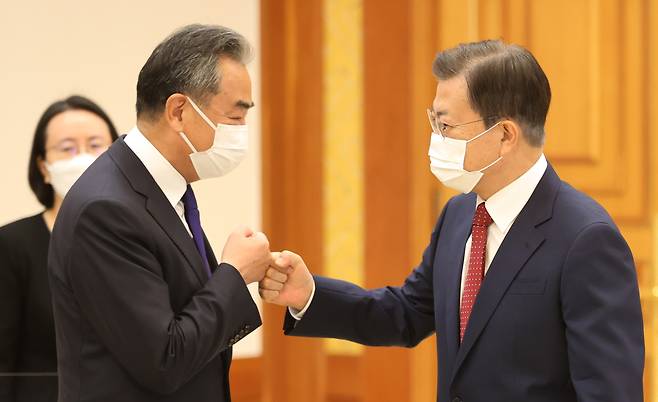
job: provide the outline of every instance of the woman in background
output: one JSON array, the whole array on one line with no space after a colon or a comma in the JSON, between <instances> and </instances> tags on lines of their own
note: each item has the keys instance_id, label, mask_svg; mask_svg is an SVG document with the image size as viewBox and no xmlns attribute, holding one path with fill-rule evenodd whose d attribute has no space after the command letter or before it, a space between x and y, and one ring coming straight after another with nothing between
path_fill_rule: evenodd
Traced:
<instances>
[{"instance_id":1,"label":"woman in background","mask_svg":"<svg viewBox=\"0 0 658 402\"><path fill-rule=\"evenodd\" d=\"M84 171L117 137L116 130L106 113L92 101L80 96L72 96L49 106L40 118L35 131L29 164L28 175L30 187L45 210L39 214L13 222L0 228L0 402L53 402L57 400L57 368L55 334L50 293L47 272L47 259L50 236L58 211L67 192Z\"/></svg>"}]
</instances>

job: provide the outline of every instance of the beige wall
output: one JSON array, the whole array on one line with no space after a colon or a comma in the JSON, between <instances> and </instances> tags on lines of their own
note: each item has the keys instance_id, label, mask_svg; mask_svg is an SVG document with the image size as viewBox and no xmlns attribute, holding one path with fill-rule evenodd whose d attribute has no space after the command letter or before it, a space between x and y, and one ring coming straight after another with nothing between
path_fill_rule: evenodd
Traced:
<instances>
[{"instance_id":1,"label":"beige wall","mask_svg":"<svg viewBox=\"0 0 658 402\"><path fill-rule=\"evenodd\" d=\"M255 103L259 105L259 0L191 0L184 2L146 0L136 1L119 0L110 2L62 0L4 1L0 18L0 85L3 99L0 109L0 172L2 191L6 196L0 198L0 224L38 212L41 208L31 192L27 180L27 165L32 136L38 118L49 103L73 93L85 95L96 101L108 112L120 132L125 133L134 125L135 86L138 72L156 44L177 27L194 22L222 24L233 28L244 34L256 49L256 58L249 66L253 82ZM250 135L250 154L246 161L229 176L196 185L204 227L217 253L221 253L224 241L231 229L239 224L247 224L259 229L261 224L260 167L260 120L258 107L249 115ZM236 345L236 356L260 355L261 339L259 331Z\"/></svg>"}]
</instances>

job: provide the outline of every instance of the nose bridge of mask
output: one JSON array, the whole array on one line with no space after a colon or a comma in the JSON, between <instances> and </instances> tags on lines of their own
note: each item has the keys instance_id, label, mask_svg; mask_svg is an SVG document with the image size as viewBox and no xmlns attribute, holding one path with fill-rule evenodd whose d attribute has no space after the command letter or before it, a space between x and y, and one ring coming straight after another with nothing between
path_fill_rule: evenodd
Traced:
<instances>
[{"instance_id":1,"label":"nose bridge of mask","mask_svg":"<svg viewBox=\"0 0 658 402\"><path fill-rule=\"evenodd\" d=\"M466 156L467 144L479 138L487 133L500 123L497 123L469 140L462 140L450 138L440 133L432 133L430 151L430 156L431 156L445 160L451 160L451 155L453 158L455 154L461 155L460 161L463 165ZM442 146L438 144L442 142Z\"/></svg>"},{"instance_id":2,"label":"nose bridge of mask","mask_svg":"<svg viewBox=\"0 0 658 402\"><path fill-rule=\"evenodd\" d=\"M451 139L436 133L432 133L430 144L429 155L432 159L439 161L440 160L442 164L458 169L463 167L466 145L466 141L462 140Z\"/></svg>"},{"instance_id":3,"label":"nose bridge of mask","mask_svg":"<svg viewBox=\"0 0 658 402\"><path fill-rule=\"evenodd\" d=\"M247 125L229 125L219 124L217 134L221 133L217 141L216 140L217 145L225 149L246 149L248 141L248 130Z\"/></svg>"},{"instance_id":4,"label":"nose bridge of mask","mask_svg":"<svg viewBox=\"0 0 658 402\"><path fill-rule=\"evenodd\" d=\"M97 156L85 152L77 155L71 158L63 159L52 162L53 163L44 162L46 169L50 171L57 169L62 169L62 167L79 166L88 166L96 160Z\"/></svg>"}]
</instances>

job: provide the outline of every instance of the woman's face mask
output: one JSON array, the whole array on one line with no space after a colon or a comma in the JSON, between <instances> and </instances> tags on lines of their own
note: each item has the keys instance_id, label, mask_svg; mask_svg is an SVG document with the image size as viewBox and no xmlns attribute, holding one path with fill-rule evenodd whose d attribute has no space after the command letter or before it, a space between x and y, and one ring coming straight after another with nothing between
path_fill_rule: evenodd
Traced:
<instances>
[{"instance_id":1,"label":"woman's face mask","mask_svg":"<svg viewBox=\"0 0 658 402\"><path fill-rule=\"evenodd\" d=\"M51 163L45 163L45 167L49 173L50 179L50 183L53 187L56 194L63 198L64 198L73 185L90 165L94 162L97 156L86 153L76 155L72 158L59 160Z\"/></svg>"}]
</instances>

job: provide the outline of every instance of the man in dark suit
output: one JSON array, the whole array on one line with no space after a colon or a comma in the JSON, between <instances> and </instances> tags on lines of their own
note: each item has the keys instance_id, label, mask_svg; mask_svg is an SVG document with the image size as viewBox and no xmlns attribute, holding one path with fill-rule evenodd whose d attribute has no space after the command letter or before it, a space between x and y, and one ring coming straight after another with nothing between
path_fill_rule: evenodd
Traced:
<instances>
[{"instance_id":1,"label":"man in dark suit","mask_svg":"<svg viewBox=\"0 0 658 402\"><path fill-rule=\"evenodd\" d=\"M636 273L630 249L606 211L590 198L561 181L543 155L544 125L550 101L550 84L538 63L527 50L495 40L461 45L437 54L433 68L438 84L432 110L428 111L433 132L429 152L432 173L445 185L465 193L450 200L442 211L419 266L409 275L403 285L367 291L349 283L311 275L301 257L284 250L259 286L263 299L290 307L283 326L287 335L342 338L368 345L398 345L412 347L436 331L438 354L437 401L445 402L641 402L644 353L642 319ZM293 266L292 273L278 271Z\"/></svg>"},{"instance_id":2,"label":"man in dark suit","mask_svg":"<svg viewBox=\"0 0 658 402\"><path fill-rule=\"evenodd\" d=\"M56 220L49 256L49 275L52 291L57 339L60 401L196 401L230 401L228 377L232 345L261 325L259 313L246 285L262 279L271 259L267 237L243 227L230 235L218 262L203 232L191 182L226 174L242 160L247 144L245 118L252 103L249 76L245 66L250 46L240 34L224 27L195 25L182 28L158 45L140 72L137 87L137 127L118 141L90 167L70 191Z\"/></svg>"}]
</instances>

